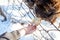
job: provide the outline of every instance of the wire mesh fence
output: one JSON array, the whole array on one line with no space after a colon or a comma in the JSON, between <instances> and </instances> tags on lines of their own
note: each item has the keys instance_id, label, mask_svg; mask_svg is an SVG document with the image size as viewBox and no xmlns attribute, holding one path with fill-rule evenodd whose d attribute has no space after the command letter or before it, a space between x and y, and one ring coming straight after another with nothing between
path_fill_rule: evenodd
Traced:
<instances>
[{"instance_id":1,"label":"wire mesh fence","mask_svg":"<svg viewBox=\"0 0 60 40\"><path fill-rule=\"evenodd\" d=\"M4 6L3 4L4 8L3 6L3 10L6 14L10 15L10 19L12 20L11 24L12 22L14 25L14 23L27 24L32 22L32 20L36 18L36 17L33 12L33 10L29 9L27 5L21 0L7 0L7 2L8 4ZM55 40L54 37L55 36L52 32L52 35L51 32L55 31L53 32L58 31L60 32L60 29L54 24L49 20L49 22L47 21L41 20L40 26L39 24L36 30L36 32L32 33L34 38L34 40ZM2 8L2 5L1 6ZM46 26L46 24L47 24L47 25Z\"/></svg>"}]
</instances>

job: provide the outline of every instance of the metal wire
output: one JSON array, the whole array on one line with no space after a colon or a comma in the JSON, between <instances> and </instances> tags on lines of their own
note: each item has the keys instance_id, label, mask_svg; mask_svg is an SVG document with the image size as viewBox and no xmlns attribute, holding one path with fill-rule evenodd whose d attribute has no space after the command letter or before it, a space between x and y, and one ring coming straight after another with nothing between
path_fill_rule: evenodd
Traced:
<instances>
[{"instance_id":1,"label":"metal wire","mask_svg":"<svg viewBox=\"0 0 60 40\"><path fill-rule=\"evenodd\" d=\"M18 10L18 13L20 16L19 17L21 19L17 20L17 19L11 17L12 20L13 20L12 23L20 23L21 25L22 21L24 21L23 23L30 23L30 21L29 20L28 21L26 16L28 16L31 20L36 17L33 12L31 12L31 11L26 4L23 4L23 2L21 2L19 0L16 1L19 3L19 5L15 5L15 0L12 0L13 1L13 4L11 5L6 6L9 7L9 6L12 7L12 10ZM39 32L39 31L42 37L40 39L37 35L33 34L33 36L37 37L38 39L35 38L35 40L38 40L39 39L39 40L42 40L43 37L45 40L54 40L54 38L49 34L50 31L60 31L59 29L49 20L49 22L54 26L54 28L56 28L56 29L47 30L43 28L43 26L40 24L40 26L43 30L40 30L38 29ZM46 32L46 34L48 35L48 37L50 37L50 39L46 38L46 37L44 37L43 33L41 33L41 31L43 31ZM24 7L23 5L25 5L28 9L29 10L28 13L27 10ZM10 14L12 14L11 16L18 17L18 16L16 16L12 14L12 11L11 12ZM21 11L21 9L24 11L24 13ZM9 4L9 2L10 0L8 0L8 4ZM22 20L23 18L25 18L25 20ZM8 14L6 10L4 10ZM16 8L16 6L18 7ZM31 16L33 16L33 18ZM7 8L8 11L8 8ZM29 14L29 13L31 13ZM26 21L25 20L26 20Z\"/></svg>"}]
</instances>

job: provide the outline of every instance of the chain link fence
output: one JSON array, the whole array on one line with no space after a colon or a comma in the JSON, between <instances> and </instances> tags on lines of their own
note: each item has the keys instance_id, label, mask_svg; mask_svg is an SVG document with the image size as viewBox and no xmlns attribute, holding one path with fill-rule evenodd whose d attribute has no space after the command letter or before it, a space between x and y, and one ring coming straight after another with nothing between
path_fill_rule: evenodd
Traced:
<instances>
[{"instance_id":1,"label":"chain link fence","mask_svg":"<svg viewBox=\"0 0 60 40\"><path fill-rule=\"evenodd\" d=\"M3 6L3 11L7 14L10 15L10 19L11 19L13 24L16 23L24 24L31 23L33 19L37 18L36 17L33 12L33 10L29 9L27 5L21 0L7 0L7 5L4 6L4 5L3 4L4 8ZM34 40L55 40L55 36L54 32L58 31L59 32L60 32L59 28L49 20L50 22L43 20L42 19L40 25L38 25L36 31L33 33L32 34L34 38ZM60 20L59 21L60 23ZM1 7L2 7L2 6L1 6Z\"/></svg>"}]
</instances>

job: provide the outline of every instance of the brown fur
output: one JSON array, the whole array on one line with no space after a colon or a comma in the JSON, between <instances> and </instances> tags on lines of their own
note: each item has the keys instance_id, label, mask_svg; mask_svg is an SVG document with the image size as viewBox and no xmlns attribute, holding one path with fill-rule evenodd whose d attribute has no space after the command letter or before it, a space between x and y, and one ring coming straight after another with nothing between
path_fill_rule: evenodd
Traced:
<instances>
[{"instance_id":1,"label":"brown fur","mask_svg":"<svg viewBox=\"0 0 60 40\"><path fill-rule=\"evenodd\" d=\"M34 0L29 2L26 0L29 8L32 8L36 16L36 17L40 19L40 22L43 19L43 20L47 20L48 21L50 20L51 22L54 23L57 17L60 17L60 0ZM31 4L31 2L32 2L33 4ZM33 3L33 1L35 2ZM30 3L30 4L29 4ZM35 5L34 5L35 4Z\"/></svg>"}]
</instances>

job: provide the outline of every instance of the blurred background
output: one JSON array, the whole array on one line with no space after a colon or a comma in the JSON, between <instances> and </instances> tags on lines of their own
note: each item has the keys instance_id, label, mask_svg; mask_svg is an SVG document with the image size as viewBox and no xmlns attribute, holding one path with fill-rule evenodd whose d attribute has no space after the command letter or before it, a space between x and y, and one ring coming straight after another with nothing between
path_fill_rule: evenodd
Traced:
<instances>
[{"instance_id":1,"label":"blurred background","mask_svg":"<svg viewBox=\"0 0 60 40\"><path fill-rule=\"evenodd\" d=\"M36 16L34 14L32 9L29 9L27 5L23 2L25 0L0 0L0 6L5 14L7 18L7 21L1 22L1 20L3 20L5 18L0 15L0 33L1 35L2 33L7 31L8 32L12 32L12 31L20 29L25 27L26 25L27 27L27 24L32 22L33 18L34 20ZM59 36L60 38L60 31L58 27L60 24L60 18L59 17L55 20L57 21L53 24L50 24L52 23L44 20L41 20L41 22L39 26L38 24L36 31L31 34L24 36L18 39L21 40L60 40ZM19 25L22 23L25 25L23 26Z\"/></svg>"}]
</instances>

